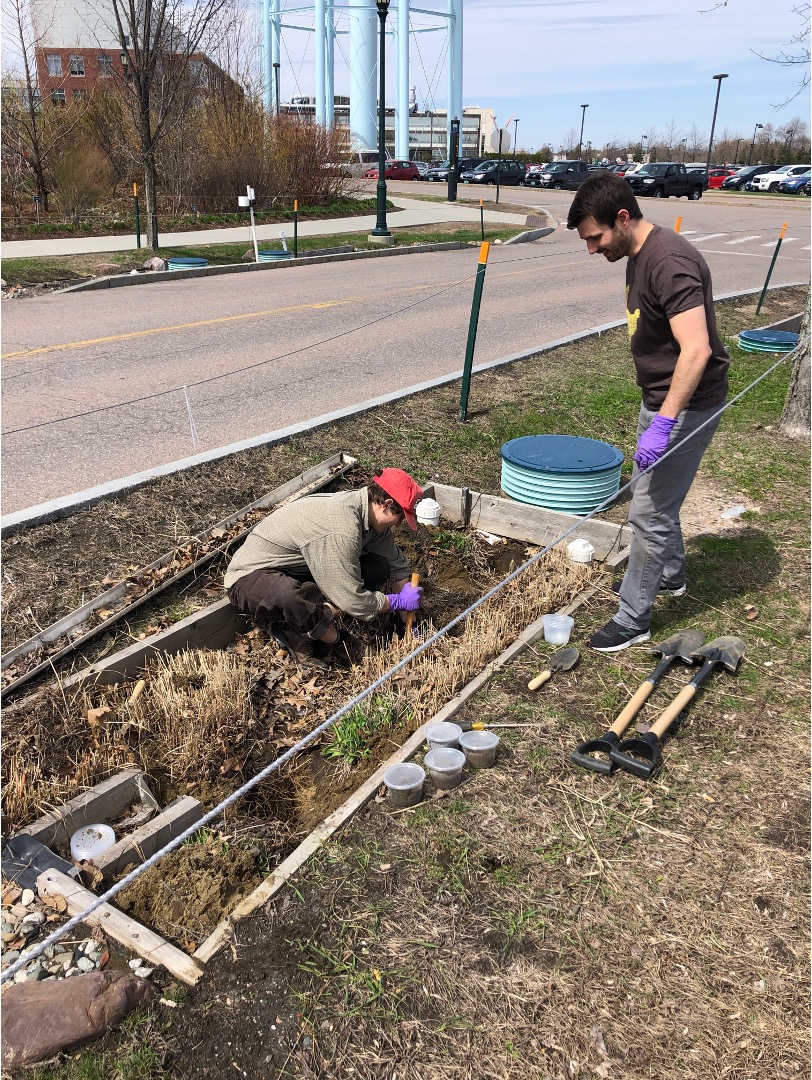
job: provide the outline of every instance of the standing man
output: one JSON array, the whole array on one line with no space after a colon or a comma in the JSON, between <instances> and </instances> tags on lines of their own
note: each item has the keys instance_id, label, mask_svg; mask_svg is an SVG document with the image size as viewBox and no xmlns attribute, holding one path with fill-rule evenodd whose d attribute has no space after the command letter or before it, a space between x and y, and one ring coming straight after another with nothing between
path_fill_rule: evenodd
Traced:
<instances>
[{"instance_id":1,"label":"standing man","mask_svg":"<svg viewBox=\"0 0 812 1080\"><path fill-rule=\"evenodd\" d=\"M301 498L271 513L253 529L232 558L225 575L225 587L233 607L258 621L276 616L284 622L283 636L300 659L312 656L315 641L333 646L341 637L334 617L341 612L366 621L385 611L400 611L403 617L418 609L423 588L411 585L409 564L393 538L392 529L405 520L412 530L418 529L414 509L423 491L407 473L398 469L383 469L365 488L333 494L318 494ZM381 591L391 579L392 593Z\"/></svg>"},{"instance_id":2,"label":"standing man","mask_svg":"<svg viewBox=\"0 0 812 1080\"><path fill-rule=\"evenodd\" d=\"M590 639L589 646L610 654L650 639L652 608L657 595L682 596L686 590L685 553L679 518L680 509L720 419L714 416L726 399L729 357L717 333L710 270L700 253L680 235L646 221L627 182L613 173L596 173L580 186L568 214L567 229L577 229L590 254L602 254L610 263L626 257L626 311L631 350L643 399L639 419L629 523L632 530L629 563L619 590L620 605L616 616ZM674 451L660 464L666 451Z\"/></svg>"}]
</instances>

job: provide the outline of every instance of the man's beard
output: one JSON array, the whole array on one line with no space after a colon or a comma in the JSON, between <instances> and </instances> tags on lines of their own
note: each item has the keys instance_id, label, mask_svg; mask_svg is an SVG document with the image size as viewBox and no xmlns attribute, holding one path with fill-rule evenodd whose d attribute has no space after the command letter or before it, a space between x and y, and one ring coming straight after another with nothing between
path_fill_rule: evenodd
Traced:
<instances>
[{"instance_id":1,"label":"man's beard","mask_svg":"<svg viewBox=\"0 0 812 1080\"><path fill-rule=\"evenodd\" d=\"M609 243L599 249L599 253L603 255L610 262L614 262L629 256L632 247L633 239L630 234L615 226L612 231L612 237Z\"/></svg>"}]
</instances>

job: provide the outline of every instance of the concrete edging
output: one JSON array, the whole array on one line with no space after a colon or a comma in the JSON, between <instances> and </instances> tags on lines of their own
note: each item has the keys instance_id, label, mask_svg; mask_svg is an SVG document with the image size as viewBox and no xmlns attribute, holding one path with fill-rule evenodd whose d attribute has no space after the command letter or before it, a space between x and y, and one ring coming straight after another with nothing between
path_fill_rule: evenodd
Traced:
<instances>
[{"instance_id":1,"label":"concrete edging","mask_svg":"<svg viewBox=\"0 0 812 1080\"><path fill-rule=\"evenodd\" d=\"M354 251L345 245L338 249L329 249L323 254L313 254L267 263L245 263L227 264L182 270L149 271L135 274L130 273L95 279L55 291L54 295L130 286L228 274L247 273L316 264L322 262L335 262L462 249L468 244L460 241L364 251Z\"/></svg>"}]
</instances>

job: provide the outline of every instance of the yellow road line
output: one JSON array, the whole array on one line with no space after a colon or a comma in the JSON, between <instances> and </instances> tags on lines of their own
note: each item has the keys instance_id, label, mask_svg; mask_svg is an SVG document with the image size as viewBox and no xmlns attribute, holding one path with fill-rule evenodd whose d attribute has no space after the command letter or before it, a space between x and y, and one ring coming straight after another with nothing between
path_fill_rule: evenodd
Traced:
<instances>
[{"instance_id":1,"label":"yellow road line","mask_svg":"<svg viewBox=\"0 0 812 1080\"><path fill-rule=\"evenodd\" d=\"M31 357L48 353L82 348L154 335L272 316L298 311L319 310L382 298L378 296L361 296L289 306L180 324L152 328L79 341L59 343L41 347L2 354L0 360L4 361ZM410 287L390 292L387 296L406 295L431 289L442 289L454 285L455 280ZM489 278L518 276L535 272L546 267L535 266L520 270L491 273ZM556 264L556 269L560 269L561 264Z\"/></svg>"}]
</instances>

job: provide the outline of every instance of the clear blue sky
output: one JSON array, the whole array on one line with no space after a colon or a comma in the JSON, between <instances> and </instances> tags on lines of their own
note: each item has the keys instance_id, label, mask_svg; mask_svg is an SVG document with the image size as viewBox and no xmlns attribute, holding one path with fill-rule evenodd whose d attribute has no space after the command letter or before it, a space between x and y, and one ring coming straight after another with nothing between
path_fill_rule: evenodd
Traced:
<instances>
[{"instance_id":1,"label":"clear blue sky","mask_svg":"<svg viewBox=\"0 0 812 1080\"><path fill-rule=\"evenodd\" d=\"M556 149L581 128L581 105L587 102L584 136L596 149L613 139L636 142L652 129L660 135L688 136L693 126L706 135L710 130L716 87L712 75L724 72L717 122L717 138L726 129L735 137L750 138L756 122L780 126L799 116L807 122L810 110L809 89L780 109L776 108L795 93L804 68L780 66L759 57L801 52L801 46L789 44L804 24L792 10L801 0L691 0L464 0L464 104L493 107L500 123L518 116L518 145L525 150L550 141ZM416 86L419 107L446 107L447 88L445 32L412 34L409 83ZM283 30L281 89L283 100L297 93L314 94L311 35ZM336 50L336 93L348 93L349 82L342 54L349 40L343 35ZM412 12L412 28L440 26L440 20ZM415 8L445 10L445 0L411 0ZM389 40L387 71L394 73L396 48ZM389 77L388 104L394 104L394 79ZM284 0L286 8L304 7L302 0ZM313 25L303 11L294 20Z\"/></svg>"}]
</instances>

